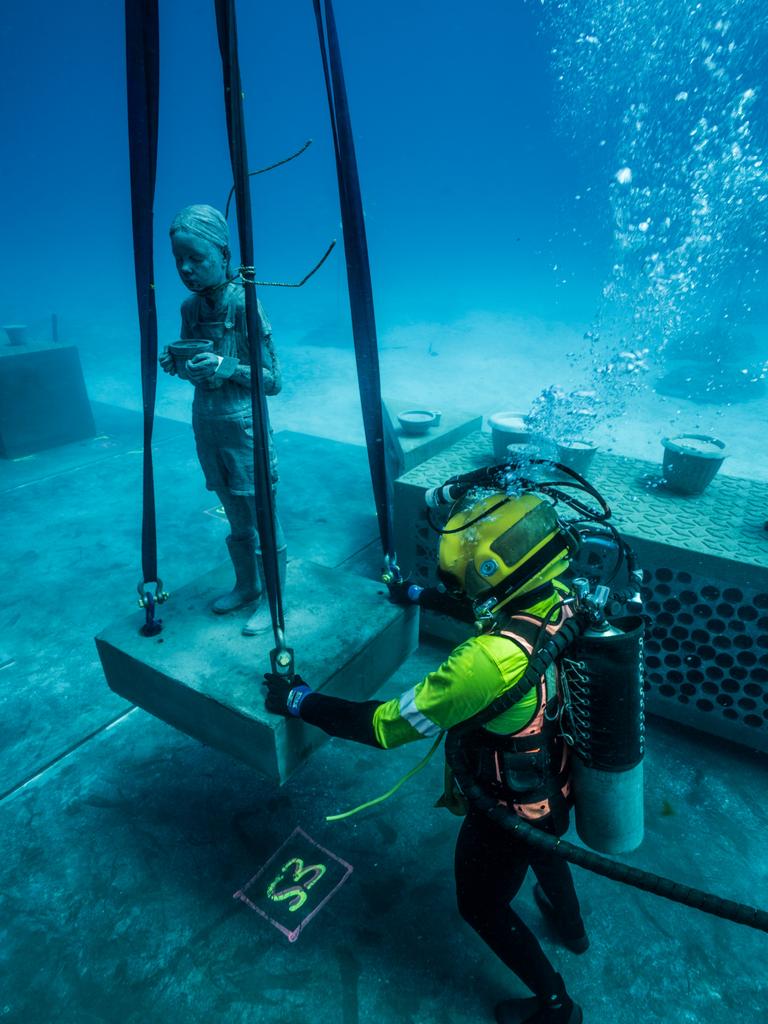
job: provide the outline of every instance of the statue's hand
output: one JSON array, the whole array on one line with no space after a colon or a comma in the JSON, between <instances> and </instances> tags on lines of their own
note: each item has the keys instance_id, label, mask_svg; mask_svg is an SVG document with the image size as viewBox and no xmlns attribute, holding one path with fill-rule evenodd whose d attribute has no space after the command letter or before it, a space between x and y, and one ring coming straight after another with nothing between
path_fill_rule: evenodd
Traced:
<instances>
[{"instance_id":1,"label":"statue's hand","mask_svg":"<svg viewBox=\"0 0 768 1024\"><path fill-rule=\"evenodd\" d=\"M194 383L199 383L213 376L222 361L222 357L210 352L205 352L195 356L186 362L186 369L190 380Z\"/></svg>"},{"instance_id":2,"label":"statue's hand","mask_svg":"<svg viewBox=\"0 0 768 1024\"><path fill-rule=\"evenodd\" d=\"M167 347L166 347L159 357L159 363L162 369L167 373L171 375L177 375L177 371L175 365L174 360Z\"/></svg>"}]
</instances>

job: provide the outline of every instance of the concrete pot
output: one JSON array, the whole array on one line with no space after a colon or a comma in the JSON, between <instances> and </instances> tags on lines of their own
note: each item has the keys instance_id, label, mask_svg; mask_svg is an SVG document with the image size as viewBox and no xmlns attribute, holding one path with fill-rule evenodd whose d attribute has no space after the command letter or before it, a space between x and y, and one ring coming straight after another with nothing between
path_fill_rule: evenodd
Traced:
<instances>
[{"instance_id":1,"label":"concrete pot","mask_svg":"<svg viewBox=\"0 0 768 1024\"><path fill-rule=\"evenodd\" d=\"M527 416L519 412L498 412L489 417L488 421L491 432L494 455L500 462L507 457L507 446L513 444L527 444L531 439L530 433L527 423Z\"/></svg>"},{"instance_id":2,"label":"concrete pot","mask_svg":"<svg viewBox=\"0 0 768 1024\"><path fill-rule=\"evenodd\" d=\"M397 415L398 421L403 432L408 435L415 436L426 434L431 427L439 426L441 418L441 412L433 410L415 409L403 411Z\"/></svg>"},{"instance_id":3,"label":"concrete pot","mask_svg":"<svg viewBox=\"0 0 768 1024\"><path fill-rule=\"evenodd\" d=\"M557 443L557 461L583 476L587 474L598 447L591 441L580 439L566 439Z\"/></svg>"},{"instance_id":4,"label":"concrete pot","mask_svg":"<svg viewBox=\"0 0 768 1024\"><path fill-rule=\"evenodd\" d=\"M671 438L663 438L662 443L664 448L663 475L666 487L677 494L694 495L702 493L714 478L725 458L725 443L717 438L706 435L694 434L681 434Z\"/></svg>"}]
</instances>

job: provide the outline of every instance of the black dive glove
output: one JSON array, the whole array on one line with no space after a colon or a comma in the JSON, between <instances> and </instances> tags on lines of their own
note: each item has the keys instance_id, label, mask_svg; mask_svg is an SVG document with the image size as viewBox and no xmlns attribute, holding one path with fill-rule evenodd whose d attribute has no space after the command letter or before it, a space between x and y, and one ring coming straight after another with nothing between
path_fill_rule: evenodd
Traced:
<instances>
[{"instance_id":1,"label":"black dive glove","mask_svg":"<svg viewBox=\"0 0 768 1024\"><path fill-rule=\"evenodd\" d=\"M393 603L405 606L416 604L426 610L437 612L451 617L461 622L474 623L475 617L470 602L466 599L457 599L438 587L425 587L404 580L387 583L390 599Z\"/></svg>"},{"instance_id":2,"label":"black dive glove","mask_svg":"<svg viewBox=\"0 0 768 1024\"><path fill-rule=\"evenodd\" d=\"M292 675L284 676L277 673L266 673L264 677L267 693L265 701L266 710L287 717L300 717L300 711L301 703L307 695L313 692L300 675Z\"/></svg>"}]
</instances>

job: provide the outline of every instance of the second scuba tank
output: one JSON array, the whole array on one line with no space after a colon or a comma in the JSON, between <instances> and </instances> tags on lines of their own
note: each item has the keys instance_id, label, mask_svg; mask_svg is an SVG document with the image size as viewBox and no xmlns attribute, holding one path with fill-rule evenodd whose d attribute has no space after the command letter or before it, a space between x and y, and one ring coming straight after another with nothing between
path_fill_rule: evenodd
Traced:
<instances>
[{"instance_id":1,"label":"second scuba tank","mask_svg":"<svg viewBox=\"0 0 768 1024\"><path fill-rule=\"evenodd\" d=\"M591 625L570 646L563 660L567 687L565 727L571 727L568 739L573 745L572 772L576 828L581 840L599 853L614 854L632 851L642 843L644 828L643 798L644 710L643 679L643 650L644 622L640 616L597 621Z\"/></svg>"}]
</instances>

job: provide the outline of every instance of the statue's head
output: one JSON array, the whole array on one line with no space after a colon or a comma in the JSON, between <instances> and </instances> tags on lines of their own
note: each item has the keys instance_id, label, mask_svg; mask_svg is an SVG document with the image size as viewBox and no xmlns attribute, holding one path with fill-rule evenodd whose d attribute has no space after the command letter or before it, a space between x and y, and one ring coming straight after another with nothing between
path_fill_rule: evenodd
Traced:
<instances>
[{"instance_id":1,"label":"statue's head","mask_svg":"<svg viewBox=\"0 0 768 1024\"><path fill-rule=\"evenodd\" d=\"M185 286L193 292L202 292L222 284L231 277L230 266L229 229L223 214L209 205L194 205L184 208L174 219L170 228L171 244L178 272Z\"/></svg>"}]
</instances>

